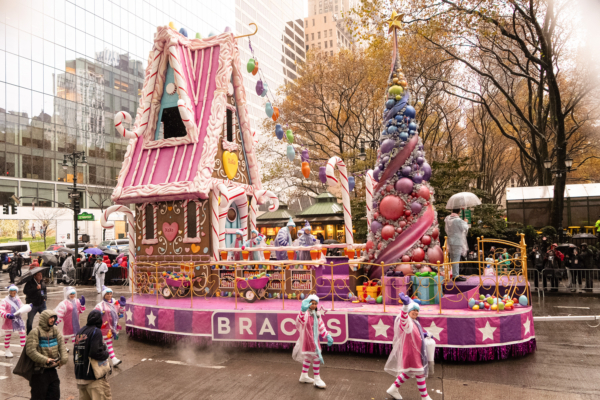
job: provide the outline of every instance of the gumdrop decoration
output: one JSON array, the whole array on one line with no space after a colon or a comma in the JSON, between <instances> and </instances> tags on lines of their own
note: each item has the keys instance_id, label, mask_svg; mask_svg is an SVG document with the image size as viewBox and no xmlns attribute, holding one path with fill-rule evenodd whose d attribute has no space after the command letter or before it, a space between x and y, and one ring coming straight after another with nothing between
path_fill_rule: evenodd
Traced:
<instances>
[{"instance_id":1,"label":"gumdrop decoration","mask_svg":"<svg viewBox=\"0 0 600 400\"><path fill-rule=\"evenodd\" d=\"M280 113L279 112L279 108L277 107L273 107L273 113L272 118L275 123L279 117Z\"/></svg>"},{"instance_id":2,"label":"gumdrop decoration","mask_svg":"<svg viewBox=\"0 0 600 400\"><path fill-rule=\"evenodd\" d=\"M301 161L304 162L308 162L309 160L309 153L308 149L303 149L301 153Z\"/></svg>"},{"instance_id":3,"label":"gumdrop decoration","mask_svg":"<svg viewBox=\"0 0 600 400\"><path fill-rule=\"evenodd\" d=\"M443 261L443 253L440 245L437 215L433 206L435 192L428 182L433 171L425 156L417 122L413 120L417 114L415 108L409 105L410 95L405 77L402 71L396 50L395 59L388 78L387 97L384 101L383 114L383 125L380 130L380 149L373 171L373 178L377 182L373 190L372 207L372 219L366 247L368 261L373 263L422 262L435 264ZM398 42L394 29L394 43Z\"/></svg>"},{"instance_id":4,"label":"gumdrop decoration","mask_svg":"<svg viewBox=\"0 0 600 400\"><path fill-rule=\"evenodd\" d=\"M310 174L310 166L308 162L304 161L303 163L302 161L302 166L301 168L303 176L307 179L309 178Z\"/></svg>"},{"instance_id":5,"label":"gumdrop decoration","mask_svg":"<svg viewBox=\"0 0 600 400\"><path fill-rule=\"evenodd\" d=\"M289 129L285 131L286 137L289 143L292 144L294 141L294 137L293 133L291 129Z\"/></svg>"},{"instance_id":6,"label":"gumdrop decoration","mask_svg":"<svg viewBox=\"0 0 600 400\"><path fill-rule=\"evenodd\" d=\"M255 61L252 57L248 62L247 65L247 72L251 74L255 67L256 66Z\"/></svg>"},{"instance_id":7,"label":"gumdrop decoration","mask_svg":"<svg viewBox=\"0 0 600 400\"><path fill-rule=\"evenodd\" d=\"M326 184L327 182L326 168L325 166L321 166L319 170L319 178L321 182L321 183Z\"/></svg>"},{"instance_id":8,"label":"gumdrop decoration","mask_svg":"<svg viewBox=\"0 0 600 400\"><path fill-rule=\"evenodd\" d=\"M348 180L349 191L352 192L355 187L355 178L354 176L350 176L349 175Z\"/></svg>"},{"instance_id":9,"label":"gumdrop decoration","mask_svg":"<svg viewBox=\"0 0 600 400\"><path fill-rule=\"evenodd\" d=\"M293 161L295 158L295 152L294 148L292 144L288 144L287 149L287 159L288 157L289 161Z\"/></svg>"},{"instance_id":10,"label":"gumdrop decoration","mask_svg":"<svg viewBox=\"0 0 600 400\"><path fill-rule=\"evenodd\" d=\"M262 80L258 80L256 86L256 91L257 95L261 95L262 94L264 90L264 86Z\"/></svg>"},{"instance_id":11,"label":"gumdrop decoration","mask_svg":"<svg viewBox=\"0 0 600 400\"><path fill-rule=\"evenodd\" d=\"M273 116L274 111L272 107L270 102L267 102L265 106L265 111L267 116L270 118Z\"/></svg>"},{"instance_id":12,"label":"gumdrop decoration","mask_svg":"<svg viewBox=\"0 0 600 400\"><path fill-rule=\"evenodd\" d=\"M198 31L195 36L196 39L202 39L202 37L200 33Z\"/></svg>"},{"instance_id":13,"label":"gumdrop decoration","mask_svg":"<svg viewBox=\"0 0 600 400\"><path fill-rule=\"evenodd\" d=\"M280 124L276 124L275 133L278 140L282 140L284 133L284 132Z\"/></svg>"},{"instance_id":14,"label":"gumdrop decoration","mask_svg":"<svg viewBox=\"0 0 600 400\"><path fill-rule=\"evenodd\" d=\"M261 97L265 97L268 91L268 87L267 82L264 82L263 85L263 91L260 95Z\"/></svg>"}]
</instances>

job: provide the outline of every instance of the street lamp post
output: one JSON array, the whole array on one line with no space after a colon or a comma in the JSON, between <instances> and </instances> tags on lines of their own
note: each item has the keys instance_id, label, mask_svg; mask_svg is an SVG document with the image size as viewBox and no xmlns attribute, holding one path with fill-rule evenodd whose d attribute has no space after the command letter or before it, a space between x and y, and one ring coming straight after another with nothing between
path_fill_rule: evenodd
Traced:
<instances>
[{"instance_id":1,"label":"street lamp post","mask_svg":"<svg viewBox=\"0 0 600 400\"><path fill-rule=\"evenodd\" d=\"M78 216L81 210L80 193L77 189L77 170L78 164L83 165L87 165L87 157L84 151L80 152L74 152L70 154L65 154L63 159L62 166L65 171L67 171L70 163L73 169L73 183L72 190L69 194L73 211L74 233L75 252L76 256L75 262L79 253L78 250Z\"/></svg>"},{"instance_id":2,"label":"street lamp post","mask_svg":"<svg viewBox=\"0 0 600 400\"><path fill-rule=\"evenodd\" d=\"M367 143L369 144L371 149L375 149L377 146L379 142L377 140L373 140L365 141L364 139L360 139L360 153L358 154L358 158L363 161L365 161L367 157L366 151L365 150L365 146Z\"/></svg>"},{"instance_id":3,"label":"street lamp post","mask_svg":"<svg viewBox=\"0 0 600 400\"><path fill-rule=\"evenodd\" d=\"M572 168L573 164L573 160L570 156L565 159L565 169L560 169L558 168L552 169L552 159L546 159L543 164L545 169L551 171L555 178L561 179L563 175L565 175L570 172L576 171L576 168ZM563 236L563 229L562 225L563 219L563 210L557 211L558 215L558 226L556 227L559 235L559 242L562 242Z\"/></svg>"}]
</instances>

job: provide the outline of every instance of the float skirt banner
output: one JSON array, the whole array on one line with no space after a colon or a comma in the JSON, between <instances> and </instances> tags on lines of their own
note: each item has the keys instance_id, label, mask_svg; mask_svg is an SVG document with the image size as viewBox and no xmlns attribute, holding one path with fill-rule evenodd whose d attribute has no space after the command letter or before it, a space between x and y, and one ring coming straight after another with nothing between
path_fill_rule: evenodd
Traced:
<instances>
[{"instance_id":1,"label":"float skirt banner","mask_svg":"<svg viewBox=\"0 0 600 400\"><path fill-rule=\"evenodd\" d=\"M296 318L299 313L236 311L238 312L214 311L212 318L212 339L220 341L244 341L259 342L263 341L274 342L295 342L298 338L298 332L296 328ZM348 318L346 313L327 312L322 318L328 331L336 344L344 344L348 338Z\"/></svg>"}]
</instances>

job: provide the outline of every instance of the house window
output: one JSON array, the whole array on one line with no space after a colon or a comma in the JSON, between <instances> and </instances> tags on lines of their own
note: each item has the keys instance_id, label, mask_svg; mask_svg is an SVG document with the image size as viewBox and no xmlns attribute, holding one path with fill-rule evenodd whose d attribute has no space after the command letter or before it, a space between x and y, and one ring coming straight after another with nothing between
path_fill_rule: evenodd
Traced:
<instances>
[{"instance_id":1,"label":"house window","mask_svg":"<svg viewBox=\"0 0 600 400\"><path fill-rule=\"evenodd\" d=\"M185 226L184 224L184 236L183 243L201 243L201 227L202 223L200 218L203 211L203 205L200 201L194 200L187 200L183 202Z\"/></svg>"},{"instance_id":2,"label":"house window","mask_svg":"<svg viewBox=\"0 0 600 400\"><path fill-rule=\"evenodd\" d=\"M151 204L147 203L143 205L143 213L142 217L143 221L143 237L142 244L158 244L157 229L157 212L158 206L155 204Z\"/></svg>"},{"instance_id":3,"label":"house window","mask_svg":"<svg viewBox=\"0 0 600 400\"><path fill-rule=\"evenodd\" d=\"M324 23L328 22L327 21L327 17L325 15L324 17Z\"/></svg>"},{"instance_id":4,"label":"house window","mask_svg":"<svg viewBox=\"0 0 600 400\"><path fill-rule=\"evenodd\" d=\"M326 38L327 36L327 30L324 30L323 33L323 37Z\"/></svg>"},{"instance_id":5,"label":"house window","mask_svg":"<svg viewBox=\"0 0 600 400\"><path fill-rule=\"evenodd\" d=\"M227 120L226 118L227 128L227 141L232 143L233 139L233 112L228 107L226 114Z\"/></svg>"},{"instance_id":6,"label":"house window","mask_svg":"<svg viewBox=\"0 0 600 400\"><path fill-rule=\"evenodd\" d=\"M329 48L328 47L328 42L326 41L325 40L324 45L325 49Z\"/></svg>"},{"instance_id":7,"label":"house window","mask_svg":"<svg viewBox=\"0 0 600 400\"><path fill-rule=\"evenodd\" d=\"M164 139L174 138L179 137L184 137L188 134L185 126L182 120L178 107L172 107L163 109L161 121L161 130L163 131L163 135Z\"/></svg>"}]
</instances>

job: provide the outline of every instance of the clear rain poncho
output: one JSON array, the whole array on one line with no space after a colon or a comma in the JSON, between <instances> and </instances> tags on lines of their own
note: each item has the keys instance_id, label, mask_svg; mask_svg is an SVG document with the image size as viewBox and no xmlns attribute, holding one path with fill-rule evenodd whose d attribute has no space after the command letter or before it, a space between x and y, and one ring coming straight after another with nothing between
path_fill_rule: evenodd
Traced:
<instances>
[{"instance_id":1,"label":"clear rain poncho","mask_svg":"<svg viewBox=\"0 0 600 400\"><path fill-rule=\"evenodd\" d=\"M449 252L454 254L459 253L465 257L469 249L466 236L469 228L467 223L458 216L453 213L445 218L445 230L448 237L448 248Z\"/></svg>"},{"instance_id":2,"label":"clear rain poncho","mask_svg":"<svg viewBox=\"0 0 600 400\"><path fill-rule=\"evenodd\" d=\"M54 311L57 313L58 320L63 322L63 336L71 336L77 334L80 329L79 315L85 311L85 307L81 305L80 300L76 298L70 300L69 296L76 290L70 286L64 289L64 300L58 304Z\"/></svg>"}]
</instances>

